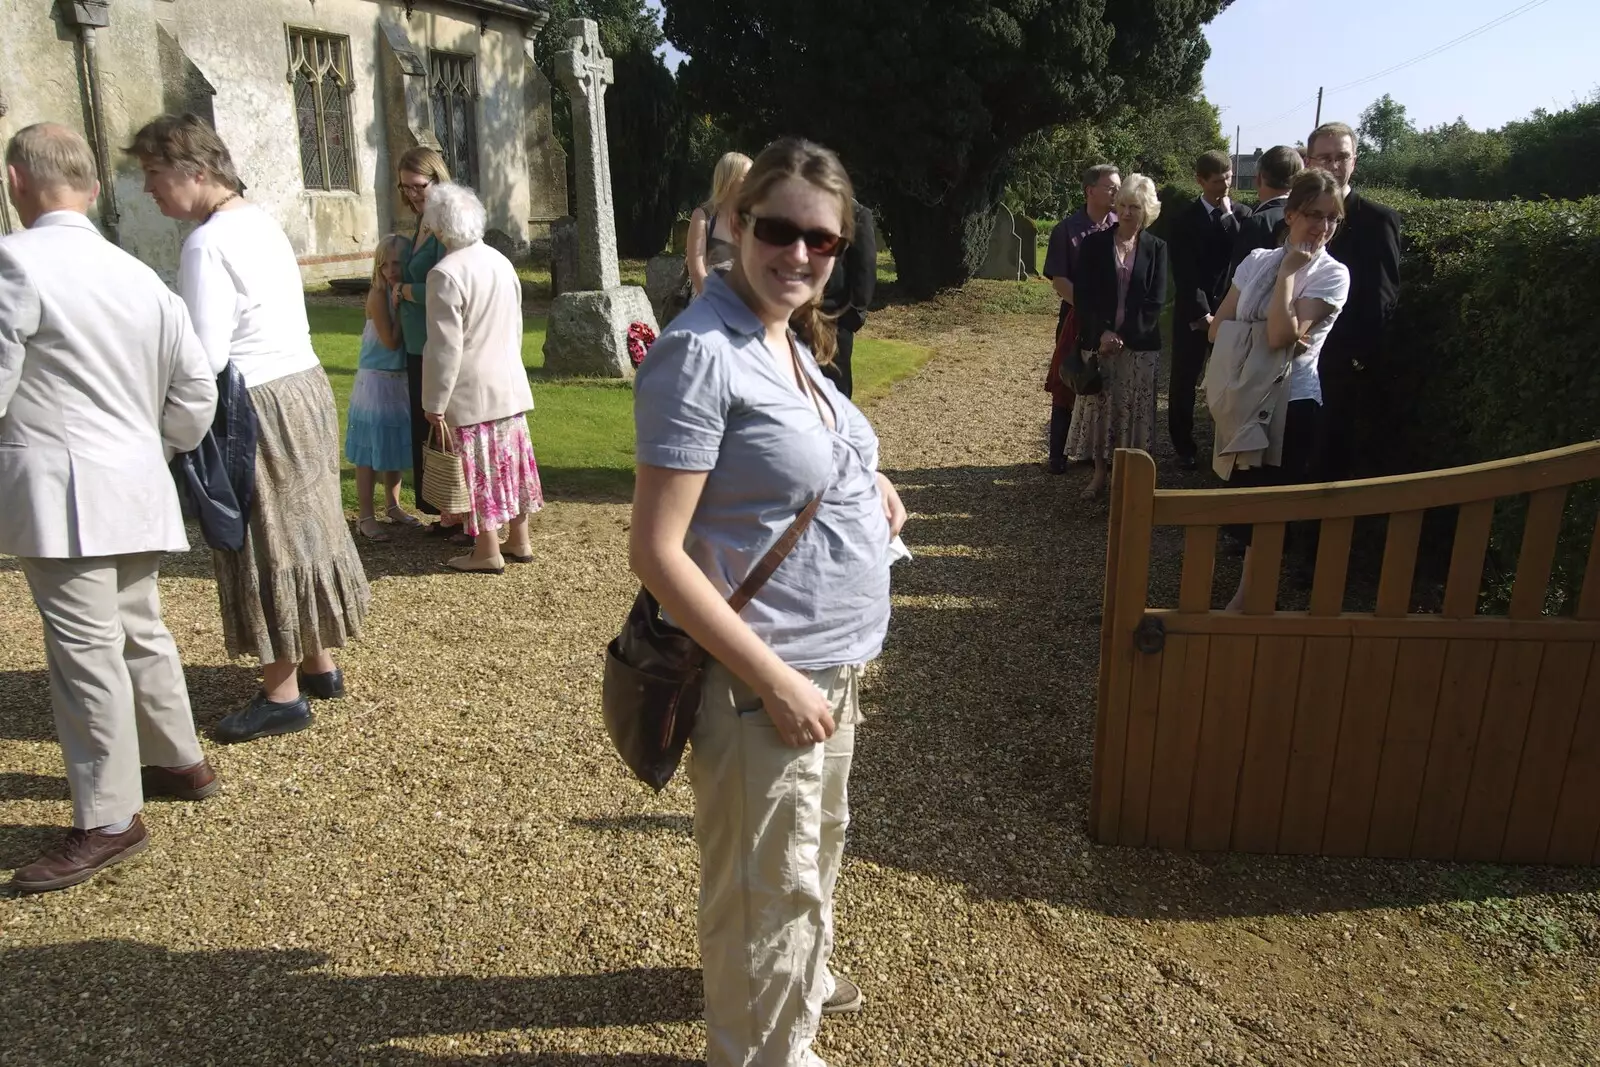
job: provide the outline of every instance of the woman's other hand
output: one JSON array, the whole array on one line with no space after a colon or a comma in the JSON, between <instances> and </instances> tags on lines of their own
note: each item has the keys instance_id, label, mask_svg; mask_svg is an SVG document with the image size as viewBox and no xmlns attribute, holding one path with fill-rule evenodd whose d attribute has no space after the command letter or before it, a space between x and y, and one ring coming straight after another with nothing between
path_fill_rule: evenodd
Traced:
<instances>
[{"instance_id":1,"label":"woman's other hand","mask_svg":"<svg viewBox=\"0 0 1600 1067\"><path fill-rule=\"evenodd\" d=\"M906 520L907 512L894 486L884 474L878 473L876 477L890 529L890 540L900 533Z\"/></svg>"},{"instance_id":2,"label":"woman's other hand","mask_svg":"<svg viewBox=\"0 0 1600 1067\"><path fill-rule=\"evenodd\" d=\"M1310 263L1315 256L1317 248L1291 244L1286 247L1284 256L1279 269L1280 277L1291 276Z\"/></svg>"},{"instance_id":3,"label":"woman's other hand","mask_svg":"<svg viewBox=\"0 0 1600 1067\"><path fill-rule=\"evenodd\" d=\"M438 425L443 423L444 417L442 413L425 412L425 417L430 424Z\"/></svg>"},{"instance_id":4,"label":"woman's other hand","mask_svg":"<svg viewBox=\"0 0 1600 1067\"><path fill-rule=\"evenodd\" d=\"M1110 355L1119 352L1123 347L1123 342L1119 335L1111 331L1104 331L1100 340L1099 352L1103 355Z\"/></svg>"},{"instance_id":5,"label":"woman's other hand","mask_svg":"<svg viewBox=\"0 0 1600 1067\"><path fill-rule=\"evenodd\" d=\"M772 688L761 694L764 708L786 746L799 748L823 742L832 736L836 729L829 703L823 692L803 673L786 666L784 674Z\"/></svg>"}]
</instances>

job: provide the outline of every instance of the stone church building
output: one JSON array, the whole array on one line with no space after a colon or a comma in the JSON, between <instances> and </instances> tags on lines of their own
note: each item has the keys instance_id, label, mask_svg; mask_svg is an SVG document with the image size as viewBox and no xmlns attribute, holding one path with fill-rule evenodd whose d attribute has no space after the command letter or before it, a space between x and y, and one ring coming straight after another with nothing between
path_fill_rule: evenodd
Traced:
<instances>
[{"instance_id":1,"label":"stone church building","mask_svg":"<svg viewBox=\"0 0 1600 1067\"><path fill-rule=\"evenodd\" d=\"M551 127L551 87L533 61L533 42L549 18L547 0L0 0L0 142L34 121L58 121L84 132L100 161L103 191L96 218L106 235L172 279L187 226L163 217L143 190L138 163L121 151L139 127L161 112L192 111L211 120L229 147L251 199L279 219L296 250L306 281L366 274L378 239L413 223L397 192L393 160L419 143L439 147L456 178L476 189L487 207L492 240L519 249L547 233L550 222L568 214L565 157ZM4 196L0 198L0 233L20 225Z\"/></svg>"}]
</instances>

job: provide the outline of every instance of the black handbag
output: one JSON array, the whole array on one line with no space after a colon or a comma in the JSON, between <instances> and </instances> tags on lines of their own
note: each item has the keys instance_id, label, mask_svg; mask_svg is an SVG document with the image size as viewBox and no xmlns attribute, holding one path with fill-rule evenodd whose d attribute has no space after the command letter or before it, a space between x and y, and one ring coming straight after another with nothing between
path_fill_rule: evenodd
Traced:
<instances>
[{"instance_id":1,"label":"black handbag","mask_svg":"<svg viewBox=\"0 0 1600 1067\"><path fill-rule=\"evenodd\" d=\"M706 658L704 650L685 632L661 619L659 601L641 586L620 633L608 644L602 691L602 710L607 732L624 763L635 776L659 793L675 774L696 719ZM726 602L736 612L742 611L796 545L817 512L821 499L820 493L807 504L777 543L767 552Z\"/></svg>"},{"instance_id":2,"label":"black handbag","mask_svg":"<svg viewBox=\"0 0 1600 1067\"><path fill-rule=\"evenodd\" d=\"M1104 388L1103 376L1099 366L1097 353L1085 353L1074 343L1069 346L1062 359L1059 372L1063 381L1072 388L1076 395L1087 396L1099 394Z\"/></svg>"}]
</instances>

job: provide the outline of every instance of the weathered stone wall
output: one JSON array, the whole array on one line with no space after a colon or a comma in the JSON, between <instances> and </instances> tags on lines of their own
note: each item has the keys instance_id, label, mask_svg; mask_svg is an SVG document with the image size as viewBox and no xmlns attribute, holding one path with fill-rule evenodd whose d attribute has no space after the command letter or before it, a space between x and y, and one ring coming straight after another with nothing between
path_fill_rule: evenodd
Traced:
<instances>
[{"instance_id":1,"label":"weathered stone wall","mask_svg":"<svg viewBox=\"0 0 1600 1067\"><path fill-rule=\"evenodd\" d=\"M424 74L408 87L390 41L407 42L425 65L430 47L477 56L479 183L490 227L502 231L514 245L526 246L534 210L529 150L544 140L529 130L530 71L526 25L494 15L484 25L474 11L426 0L418 0L409 19L399 0L118 0L111 7L111 26L98 35L107 129L113 152L123 245L171 279L186 227L162 217L145 194L136 163L119 152L139 126L164 110L191 109L211 118L231 150L251 199L276 216L290 237L308 281L367 272L371 251L383 234L415 225L396 194L392 158L431 134ZM0 0L0 140L29 123L49 119L84 130L86 109L76 30L60 23L52 0ZM303 186L285 36L287 26L346 36L350 49L353 191L306 190ZM564 160L553 165L563 178L560 196L565 199Z\"/></svg>"}]
</instances>

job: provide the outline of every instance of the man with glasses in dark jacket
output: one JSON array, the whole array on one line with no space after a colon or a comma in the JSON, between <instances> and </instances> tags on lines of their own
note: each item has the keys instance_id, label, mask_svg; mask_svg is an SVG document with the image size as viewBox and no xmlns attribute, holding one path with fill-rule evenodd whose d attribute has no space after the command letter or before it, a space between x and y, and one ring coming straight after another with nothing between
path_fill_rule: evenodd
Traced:
<instances>
[{"instance_id":1,"label":"man with glasses in dark jacket","mask_svg":"<svg viewBox=\"0 0 1600 1067\"><path fill-rule=\"evenodd\" d=\"M854 200L854 232L846 251L835 264L822 296L822 309L825 314L836 317L837 335L837 351L832 361L821 368L844 396L850 398L854 389L851 368L854 335L863 327L875 290L877 263L877 249L872 211Z\"/></svg>"}]
</instances>

